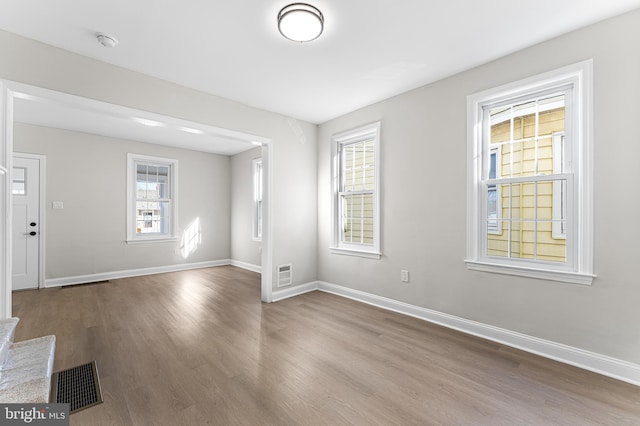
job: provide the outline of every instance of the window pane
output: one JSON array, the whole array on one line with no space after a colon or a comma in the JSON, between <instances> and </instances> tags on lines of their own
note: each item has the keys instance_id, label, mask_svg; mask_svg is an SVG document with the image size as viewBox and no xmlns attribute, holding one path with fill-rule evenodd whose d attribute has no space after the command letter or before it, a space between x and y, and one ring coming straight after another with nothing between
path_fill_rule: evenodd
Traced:
<instances>
[{"instance_id":1,"label":"window pane","mask_svg":"<svg viewBox=\"0 0 640 426\"><path fill-rule=\"evenodd\" d=\"M168 179L169 167L165 166L143 165L138 164L136 168L137 170L136 186L138 199L167 199L171 198L169 190L169 183Z\"/></svg>"},{"instance_id":2,"label":"window pane","mask_svg":"<svg viewBox=\"0 0 640 426\"><path fill-rule=\"evenodd\" d=\"M138 181L137 183L136 181L136 197L140 199L142 199L147 198L146 185L146 184L147 183Z\"/></svg>"},{"instance_id":3,"label":"window pane","mask_svg":"<svg viewBox=\"0 0 640 426\"><path fill-rule=\"evenodd\" d=\"M489 235L487 243L487 255L491 256L504 257L508 257L508 236L505 232L502 236L493 235Z\"/></svg>"},{"instance_id":4,"label":"window pane","mask_svg":"<svg viewBox=\"0 0 640 426\"><path fill-rule=\"evenodd\" d=\"M168 184L164 183L155 183L154 186L155 193L157 197L158 198L163 199L170 198L170 195L168 189Z\"/></svg>"},{"instance_id":5,"label":"window pane","mask_svg":"<svg viewBox=\"0 0 640 426\"><path fill-rule=\"evenodd\" d=\"M497 150L496 152L492 152L490 155L490 164L489 179L495 179L497 175L496 172L496 164Z\"/></svg>"},{"instance_id":6,"label":"window pane","mask_svg":"<svg viewBox=\"0 0 640 426\"><path fill-rule=\"evenodd\" d=\"M519 221L513 221L511 224L511 230L508 234L510 241L510 252L509 257L514 258L521 258L526 257L526 243L523 242L524 228L523 222Z\"/></svg>"},{"instance_id":7,"label":"window pane","mask_svg":"<svg viewBox=\"0 0 640 426\"><path fill-rule=\"evenodd\" d=\"M145 201L136 201L136 234L159 233L169 233L169 217L170 207L169 202Z\"/></svg>"},{"instance_id":8,"label":"window pane","mask_svg":"<svg viewBox=\"0 0 640 426\"><path fill-rule=\"evenodd\" d=\"M503 255L514 258L522 258L544 260L566 261L566 211L562 211L567 202L563 193L555 194L556 188L566 188L566 179L561 180L497 185L488 187L487 224L487 254L493 256L499 256ZM497 206L494 213L494 195L502 204L500 210L502 214L501 221L497 214ZM505 255L509 250L504 248L504 244L510 247L510 253ZM559 216L554 216L557 209Z\"/></svg>"},{"instance_id":9,"label":"window pane","mask_svg":"<svg viewBox=\"0 0 640 426\"><path fill-rule=\"evenodd\" d=\"M156 178L156 182L158 182L157 189L159 198L170 198L170 192L168 179L168 175L169 171L167 166L158 167Z\"/></svg>"},{"instance_id":10,"label":"window pane","mask_svg":"<svg viewBox=\"0 0 640 426\"><path fill-rule=\"evenodd\" d=\"M521 212L522 188L522 184L518 183L511 184L499 185L502 192L502 210L504 218L515 219L519 219L522 217Z\"/></svg>"},{"instance_id":11,"label":"window pane","mask_svg":"<svg viewBox=\"0 0 640 426\"><path fill-rule=\"evenodd\" d=\"M138 175L146 175L147 173L147 166L143 164L137 164L136 167L136 171Z\"/></svg>"},{"instance_id":12,"label":"window pane","mask_svg":"<svg viewBox=\"0 0 640 426\"><path fill-rule=\"evenodd\" d=\"M537 231L536 246L536 259L538 260L560 262L566 262L566 240L560 240L553 238L550 229L542 229L539 227Z\"/></svg>"},{"instance_id":13,"label":"window pane","mask_svg":"<svg viewBox=\"0 0 640 426\"><path fill-rule=\"evenodd\" d=\"M368 244L373 244L373 226L374 222L373 215L373 194L360 194L356 195L342 195L342 210L343 214L342 221L342 241L347 243Z\"/></svg>"},{"instance_id":14,"label":"window pane","mask_svg":"<svg viewBox=\"0 0 640 426\"><path fill-rule=\"evenodd\" d=\"M255 194L256 200L261 201L263 194L262 196L263 191L262 186L262 164L263 163L260 162L256 163L255 178Z\"/></svg>"},{"instance_id":15,"label":"window pane","mask_svg":"<svg viewBox=\"0 0 640 426\"><path fill-rule=\"evenodd\" d=\"M157 181L158 167L152 165L148 165L147 168L147 180L153 182Z\"/></svg>"},{"instance_id":16,"label":"window pane","mask_svg":"<svg viewBox=\"0 0 640 426\"><path fill-rule=\"evenodd\" d=\"M495 108L490 111L491 128L489 146L493 148L498 146L502 148L501 158L496 160L498 168L502 170L501 175L512 177L559 173L565 169L554 164L554 155L561 155L560 163L564 165L564 138L559 143L563 145L555 149L554 145L557 135L565 131L565 96L561 94L544 97L509 106L503 106ZM493 157L489 169L495 170ZM556 149L558 154L553 154Z\"/></svg>"},{"instance_id":17,"label":"window pane","mask_svg":"<svg viewBox=\"0 0 640 426\"><path fill-rule=\"evenodd\" d=\"M21 167L14 167L12 175L12 195L27 195L26 188L26 169Z\"/></svg>"},{"instance_id":18,"label":"window pane","mask_svg":"<svg viewBox=\"0 0 640 426\"><path fill-rule=\"evenodd\" d=\"M373 139L361 142L343 145L341 151L341 192L347 192L367 190L375 190L375 172L374 163L375 157Z\"/></svg>"},{"instance_id":19,"label":"window pane","mask_svg":"<svg viewBox=\"0 0 640 426\"><path fill-rule=\"evenodd\" d=\"M499 216L498 207L498 195L496 185L489 185L488 189L487 198L487 217L488 231L495 233L500 230L500 225L498 220Z\"/></svg>"}]
</instances>

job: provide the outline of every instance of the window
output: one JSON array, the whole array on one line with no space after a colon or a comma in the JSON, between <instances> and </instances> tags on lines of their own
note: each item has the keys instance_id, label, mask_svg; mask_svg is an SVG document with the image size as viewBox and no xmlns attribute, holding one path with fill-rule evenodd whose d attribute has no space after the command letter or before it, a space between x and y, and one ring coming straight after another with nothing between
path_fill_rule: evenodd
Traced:
<instances>
[{"instance_id":1,"label":"window","mask_svg":"<svg viewBox=\"0 0 640 426\"><path fill-rule=\"evenodd\" d=\"M470 269L586 284L590 284L593 278L593 214L591 88L591 62L587 61L516 83L468 96L468 186L467 265Z\"/></svg>"},{"instance_id":2,"label":"window","mask_svg":"<svg viewBox=\"0 0 640 426\"><path fill-rule=\"evenodd\" d=\"M20 167L13 167L12 190L12 195L27 195L26 190L26 172L27 174L26 168Z\"/></svg>"},{"instance_id":3,"label":"window","mask_svg":"<svg viewBox=\"0 0 640 426\"><path fill-rule=\"evenodd\" d=\"M253 240L257 241L261 241L262 237L262 208L263 186L263 178L262 159L254 159L252 163L253 173Z\"/></svg>"},{"instance_id":4,"label":"window","mask_svg":"<svg viewBox=\"0 0 640 426\"><path fill-rule=\"evenodd\" d=\"M333 136L334 163L333 172L334 179L333 220L333 241L332 252L340 254L348 254L374 258L380 258L379 216L379 178L380 122Z\"/></svg>"},{"instance_id":5,"label":"window","mask_svg":"<svg viewBox=\"0 0 640 426\"><path fill-rule=\"evenodd\" d=\"M492 234L501 234L501 223L499 220L501 216L501 192L497 185L488 185L487 204L488 232ZM498 176L500 176L500 162L497 160L501 158L501 151L499 146L491 147L490 160L490 166L489 179L494 179Z\"/></svg>"},{"instance_id":6,"label":"window","mask_svg":"<svg viewBox=\"0 0 640 426\"><path fill-rule=\"evenodd\" d=\"M128 154L128 159L127 238L127 242L145 242L163 240L174 240L176 233L176 187L177 160L132 154Z\"/></svg>"}]
</instances>

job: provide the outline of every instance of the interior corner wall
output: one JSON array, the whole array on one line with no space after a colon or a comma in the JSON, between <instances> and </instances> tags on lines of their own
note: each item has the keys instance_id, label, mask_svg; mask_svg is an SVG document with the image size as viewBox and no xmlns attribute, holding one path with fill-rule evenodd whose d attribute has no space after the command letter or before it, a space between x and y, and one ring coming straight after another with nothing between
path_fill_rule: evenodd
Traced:
<instances>
[{"instance_id":1,"label":"interior corner wall","mask_svg":"<svg viewBox=\"0 0 640 426\"><path fill-rule=\"evenodd\" d=\"M112 65L0 30L0 78L133 108L260 136L270 140L268 149L271 161L271 234L272 250L271 257L274 267L270 272L272 280L276 280L275 265L292 263L295 269L294 285L316 281L317 272L317 213L316 209L317 165L317 126L275 113L262 110Z\"/></svg>"},{"instance_id":2,"label":"interior corner wall","mask_svg":"<svg viewBox=\"0 0 640 426\"><path fill-rule=\"evenodd\" d=\"M261 256L262 242L253 240L253 221L254 193L253 160L262 157L261 146L231 157L231 246L230 251L232 260L253 266L261 267Z\"/></svg>"},{"instance_id":3,"label":"interior corner wall","mask_svg":"<svg viewBox=\"0 0 640 426\"><path fill-rule=\"evenodd\" d=\"M640 202L637 188L640 178L638 134L625 123L635 123L640 115L640 55L635 54L640 36L640 11L636 10L534 46L487 64L370 106L322 124L319 129L318 149L319 247L318 275L320 280L593 352L636 364L640 364L640 308L640 281L635 274L640 228L636 225ZM466 251L466 100L468 95L591 58L594 62L595 168L595 280L591 286L578 285L466 270L464 262ZM381 119L382 179L382 260L376 260L331 254L329 250L331 231L331 195L330 142L332 134ZM400 283L400 269L410 270L410 283Z\"/></svg>"},{"instance_id":4,"label":"interior corner wall","mask_svg":"<svg viewBox=\"0 0 640 426\"><path fill-rule=\"evenodd\" d=\"M230 161L229 157L51 128L16 123L14 127L14 152L41 154L46 156L46 200L45 204L46 260L45 272L47 280L122 271L229 259L230 233ZM197 220L201 235L201 244L188 254L180 249L182 240L147 244L126 244L126 199L127 153L159 156L178 160L177 193L178 237ZM52 201L62 201L64 209L52 209Z\"/></svg>"}]
</instances>

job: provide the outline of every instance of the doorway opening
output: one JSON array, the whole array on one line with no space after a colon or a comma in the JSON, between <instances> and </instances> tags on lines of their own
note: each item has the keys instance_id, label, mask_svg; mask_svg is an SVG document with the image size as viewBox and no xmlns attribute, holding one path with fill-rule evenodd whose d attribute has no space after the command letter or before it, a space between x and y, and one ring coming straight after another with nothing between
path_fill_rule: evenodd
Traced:
<instances>
[{"instance_id":1,"label":"doorway opening","mask_svg":"<svg viewBox=\"0 0 640 426\"><path fill-rule=\"evenodd\" d=\"M167 145L179 139L182 145L175 148L207 152L204 148L215 143L223 149L231 149L241 143L251 147L259 143L262 147L262 155L264 167L263 232L261 299L266 302L271 301L273 275L271 271L272 251L270 211L271 199L271 140L264 137L217 127L112 104L20 83L0 80L0 175L0 235L2 242L0 246L0 300L0 318L11 317L13 204L11 187L13 174L13 124L18 122L100 135L110 129L121 131L125 125L136 125L138 132L154 131L156 144ZM42 265L38 278L40 287L46 287L44 253L43 247L39 261ZM208 137L211 143L203 144L198 142L197 137ZM173 136L158 131L162 129L177 131ZM40 218L35 224L44 224L44 218ZM129 139L125 136L110 135L118 138ZM89 128L84 128L92 123L96 126ZM40 245L45 241L40 237Z\"/></svg>"}]
</instances>

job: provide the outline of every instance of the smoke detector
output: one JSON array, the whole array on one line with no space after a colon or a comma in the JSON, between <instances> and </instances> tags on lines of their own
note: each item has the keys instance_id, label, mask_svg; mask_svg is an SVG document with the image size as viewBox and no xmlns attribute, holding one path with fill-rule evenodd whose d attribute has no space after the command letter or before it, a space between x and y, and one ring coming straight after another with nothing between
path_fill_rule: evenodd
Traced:
<instances>
[{"instance_id":1,"label":"smoke detector","mask_svg":"<svg viewBox=\"0 0 640 426\"><path fill-rule=\"evenodd\" d=\"M118 44L118 40L114 37L113 36L102 33L96 33L96 37L97 39L104 47L113 48Z\"/></svg>"}]
</instances>

